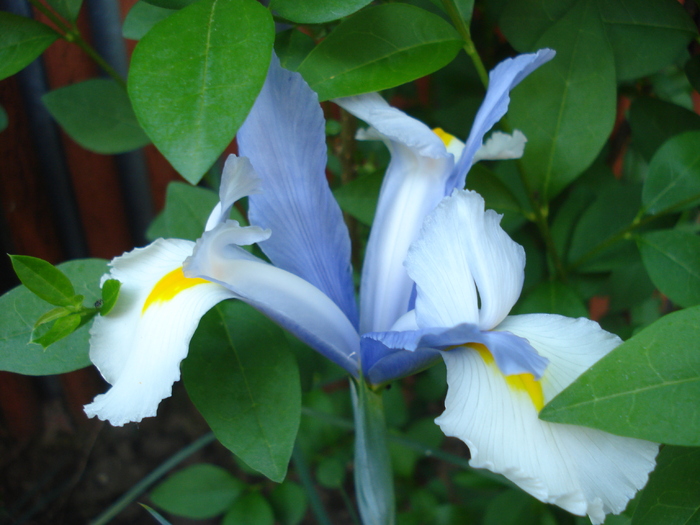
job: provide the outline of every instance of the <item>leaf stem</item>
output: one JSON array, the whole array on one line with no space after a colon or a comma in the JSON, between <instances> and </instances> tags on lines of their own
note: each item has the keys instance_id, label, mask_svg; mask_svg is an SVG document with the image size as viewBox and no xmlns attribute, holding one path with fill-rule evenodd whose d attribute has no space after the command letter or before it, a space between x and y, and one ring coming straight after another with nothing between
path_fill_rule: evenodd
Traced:
<instances>
[{"instance_id":1,"label":"leaf stem","mask_svg":"<svg viewBox=\"0 0 700 525\"><path fill-rule=\"evenodd\" d=\"M32 5L56 25L54 29L59 33L64 40L75 44L83 50L100 68L117 82L120 86L126 90L126 82L109 63L106 62L96 51L82 36L77 26L73 23L64 20L49 9L38 0L28 0Z\"/></svg>"},{"instance_id":2,"label":"leaf stem","mask_svg":"<svg viewBox=\"0 0 700 525\"><path fill-rule=\"evenodd\" d=\"M463 48L472 61L479 77L485 88L488 87L489 79L487 71L478 53L471 37L470 29L454 4L451 0L442 0L442 4L445 10L453 24L462 38L464 42Z\"/></svg>"}]
</instances>

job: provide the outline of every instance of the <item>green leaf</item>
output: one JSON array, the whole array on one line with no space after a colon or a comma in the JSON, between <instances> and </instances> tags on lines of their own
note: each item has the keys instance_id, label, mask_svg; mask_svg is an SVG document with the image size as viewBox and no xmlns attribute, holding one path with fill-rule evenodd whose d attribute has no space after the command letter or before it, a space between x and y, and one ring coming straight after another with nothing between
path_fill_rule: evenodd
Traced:
<instances>
[{"instance_id":1,"label":"green leaf","mask_svg":"<svg viewBox=\"0 0 700 525\"><path fill-rule=\"evenodd\" d=\"M592 6L605 32L605 37L609 40L614 56L618 80L629 80L650 74L672 63L688 44L696 32L692 21L677 2L670 0L646 0L642 1L616 0L595 0ZM507 5L500 19L502 31L518 51L534 51L537 47L537 42L547 30L577 9L587 0L543 1L533 0L511 0Z\"/></svg>"},{"instance_id":2,"label":"green leaf","mask_svg":"<svg viewBox=\"0 0 700 525\"><path fill-rule=\"evenodd\" d=\"M115 279L107 279L102 286L102 292L101 299L102 303L99 309L100 315L107 315L115 305L118 298L121 286L121 282Z\"/></svg>"},{"instance_id":3,"label":"green leaf","mask_svg":"<svg viewBox=\"0 0 700 525\"><path fill-rule=\"evenodd\" d=\"M289 481L286 481L274 487L270 495L270 500L277 520L283 525L298 525L302 520L306 512L308 505L306 494L303 488L296 483Z\"/></svg>"},{"instance_id":4,"label":"green leaf","mask_svg":"<svg viewBox=\"0 0 700 525\"><path fill-rule=\"evenodd\" d=\"M402 84L436 71L450 62L461 48L462 42L455 30L440 17L411 5L397 3L369 7L345 20L308 55L298 69L308 83L319 95L320 100L324 100L386 89Z\"/></svg>"},{"instance_id":5,"label":"green leaf","mask_svg":"<svg viewBox=\"0 0 700 525\"><path fill-rule=\"evenodd\" d=\"M544 505L527 494L519 490L507 490L502 492L494 498L490 500L486 508L483 525L542 525L542 514L546 509Z\"/></svg>"},{"instance_id":6,"label":"green leaf","mask_svg":"<svg viewBox=\"0 0 700 525\"><path fill-rule=\"evenodd\" d=\"M697 524L700 513L700 449L668 446L662 449L657 459L657 467L651 474L633 516L632 525L684 524L686 525Z\"/></svg>"},{"instance_id":7,"label":"green leaf","mask_svg":"<svg viewBox=\"0 0 700 525\"><path fill-rule=\"evenodd\" d=\"M478 163L472 167L467 178L467 188L478 192L485 199L487 209L494 209L500 212L511 211L520 213L524 212L518 200L505 183L499 178L497 174L482 164Z\"/></svg>"},{"instance_id":8,"label":"green leaf","mask_svg":"<svg viewBox=\"0 0 700 525\"><path fill-rule=\"evenodd\" d=\"M700 303L700 237L690 232L674 230L665 230L650 232L638 237L637 241L644 264L654 285L673 301L685 307L692 306Z\"/></svg>"},{"instance_id":9,"label":"green leaf","mask_svg":"<svg viewBox=\"0 0 700 525\"><path fill-rule=\"evenodd\" d=\"M700 201L700 131L691 131L673 137L664 144L657 152L652 159L644 186L642 200L647 213L654 214L670 208L679 211L692 207Z\"/></svg>"},{"instance_id":10,"label":"green leaf","mask_svg":"<svg viewBox=\"0 0 700 525\"><path fill-rule=\"evenodd\" d=\"M320 461L316 470L316 479L321 485L327 488L336 489L340 488L343 484L346 472L343 462L338 457L327 457Z\"/></svg>"},{"instance_id":11,"label":"green leaf","mask_svg":"<svg viewBox=\"0 0 700 525\"><path fill-rule=\"evenodd\" d=\"M688 60L685 65L684 70L689 81L695 90L700 92L700 55L695 55Z\"/></svg>"},{"instance_id":12,"label":"green leaf","mask_svg":"<svg viewBox=\"0 0 700 525\"><path fill-rule=\"evenodd\" d=\"M82 3L82 0L47 0L47 3L61 16L68 21L75 22L78 17Z\"/></svg>"},{"instance_id":13,"label":"green leaf","mask_svg":"<svg viewBox=\"0 0 700 525\"><path fill-rule=\"evenodd\" d=\"M43 375L58 374L72 371L91 365L88 355L89 343L88 325L81 327L74 333L45 350L39 345L27 344L33 331L35 322L46 310L46 303L23 286L19 286L0 297L0 370L8 371L27 375ZM77 291L92 301L100 296L99 282L101 277L107 270L106 261L99 259L83 259L64 263L58 266L67 276L76 282Z\"/></svg>"},{"instance_id":14,"label":"green leaf","mask_svg":"<svg viewBox=\"0 0 700 525\"><path fill-rule=\"evenodd\" d=\"M278 56L282 67L295 72L308 54L312 51L315 46L314 39L295 28L277 33L274 45L275 52Z\"/></svg>"},{"instance_id":15,"label":"green leaf","mask_svg":"<svg viewBox=\"0 0 700 525\"><path fill-rule=\"evenodd\" d=\"M371 226L377 205L379 193L383 179L383 174L380 172L374 172L360 177L333 191L334 196L343 211L353 216L359 221L367 226Z\"/></svg>"},{"instance_id":16,"label":"green leaf","mask_svg":"<svg viewBox=\"0 0 700 525\"><path fill-rule=\"evenodd\" d=\"M158 7L165 8L175 10L181 9L197 1L198 0L144 0L150 4Z\"/></svg>"},{"instance_id":17,"label":"green leaf","mask_svg":"<svg viewBox=\"0 0 700 525\"><path fill-rule=\"evenodd\" d=\"M588 317L588 310L579 295L570 287L560 282L555 281L553 282L543 282L530 292L516 304L513 313L517 314L538 313L544 313L557 314L573 318L584 317Z\"/></svg>"},{"instance_id":18,"label":"green leaf","mask_svg":"<svg viewBox=\"0 0 700 525\"><path fill-rule=\"evenodd\" d=\"M474 8L474 0L448 0L455 8L467 27L469 27L472 19Z\"/></svg>"},{"instance_id":19,"label":"green leaf","mask_svg":"<svg viewBox=\"0 0 700 525\"><path fill-rule=\"evenodd\" d=\"M349 15L357 11L371 2L371 0L271 0L270 4L270 8L276 11L282 17L290 21L305 24L319 24L335 20Z\"/></svg>"},{"instance_id":20,"label":"green leaf","mask_svg":"<svg viewBox=\"0 0 700 525\"><path fill-rule=\"evenodd\" d=\"M175 10L156 6L143 0L139 0L129 11L124 21L122 29L122 34L124 38L135 40L139 40L156 24L173 14Z\"/></svg>"},{"instance_id":21,"label":"green leaf","mask_svg":"<svg viewBox=\"0 0 700 525\"><path fill-rule=\"evenodd\" d=\"M50 263L41 259L29 256L15 255L10 255L13 267L22 284L46 302L58 306L70 306L74 304L73 298L76 294L73 285L66 275Z\"/></svg>"},{"instance_id":22,"label":"green leaf","mask_svg":"<svg viewBox=\"0 0 700 525\"><path fill-rule=\"evenodd\" d=\"M557 54L551 62L540 68L527 78L513 91L509 119L512 126L523 131L529 140L522 161L532 190L538 192L544 202L551 199L576 178L594 161L612 130L616 108L616 86L614 58L594 0L581 0L553 25L537 40L536 48L556 48Z\"/></svg>"},{"instance_id":23,"label":"green leaf","mask_svg":"<svg viewBox=\"0 0 700 525\"><path fill-rule=\"evenodd\" d=\"M73 333L80 325L83 317L79 314L73 313L56 319L50 329L41 335L34 337L33 335L31 342L41 345L45 349L51 345Z\"/></svg>"},{"instance_id":24,"label":"green leaf","mask_svg":"<svg viewBox=\"0 0 700 525\"><path fill-rule=\"evenodd\" d=\"M35 329L40 326L48 323L75 313L75 309L66 307L57 307L47 312L37 319L34 325Z\"/></svg>"},{"instance_id":25,"label":"green leaf","mask_svg":"<svg viewBox=\"0 0 700 525\"><path fill-rule=\"evenodd\" d=\"M251 467L277 482L284 479L299 425L301 406L299 379L296 361L288 349L284 334L276 325L244 303L236 301L222 303L204 316L192 341L189 355L182 365L183 376L187 390L192 400L207 421L220 442Z\"/></svg>"},{"instance_id":26,"label":"green leaf","mask_svg":"<svg viewBox=\"0 0 700 525\"><path fill-rule=\"evenodd\" d=\"M615 434L664 443L688 446L700 445L700 415L697 401L700 397L700 354L697 350L697 342L700 335L700 306L664 316L609 353L551 401L540 413L540 418L551 422L581 425L600 429Z\"/></svg>"},{"instance_id":27,"label":"green leaf","mask_svg":"<svg viewBox=\"0 0 700 525\"><path fill-rule=\"evenodd\" d=\"M274 36L274 25L269 11L254 0L200 0L156 24L141 40L134 51L128 82L129 95L139 121L156 146L179 172L191 183L196 184L230 142L247 115L265 80L271 55Z\"/></svg>"},{"instance_id":28,"label":"green leaf","mask_svg":"<svg viewBox=\"0 0 700 525\"><path fill-rule=\"evenodd\" d=\"M204 519L213 517L224 513L239 496L246 485L232 476L229 472L222 468L211 464L197 464L186 468L174 474L160 484L151 492L150 497L155 505L170 513L192 519Z\"/></svg>"},{"instance_id":29,"label":"green leaf","mask_svg":"<svg viewBox=\"0 0 700 525\"><path fill-rule=\"evenodd\" d=\"M27 66L35 59L52 43L59 37L58 33L46 25L31 19L0 11L0 80L13 75Z\"/></svg>"},{"instance_id":30,"label":"green leaf","mask_svg":"<svg viewBox=\"0 0 700 525\"><path fill-rule=\"evenodd\" d=\"M8 127L9 121L7 113L5 109L1 106L0 107L0 132L1 132Z\"/></svg>"},{"instance_id":31,"label":"green leaf","mask_svg":"<svg viewBox=\"0 0 700 525\"><path fill-rule=\"evenodd\" d=\"M580 268L585 271L608 271L628 264L630 260L636 257L636 253L631 243L622 241L606 246L602 244L619 234L630 225L637 215L640 206L641 196L641 186L629 184L614 184L600 191L596 199L580 217L573 232L568 259L575 264L581 264Z\"/></svg>"},{"instance_id":32,"label":"green leaf","mask_svg":"<svg viewBox=\"0 0 700 525\"><path fill-rule=\"evenodd\" d=\"M678 105L652 98L638 98L632 103L629 113L629 121L632 133L633 143L647 161L651 160L655 153L667 140L676 135L693 130L700 130L700 116Z\"/></svg>"},{"instance_id":33,"label":"green leaf","mask_svg":"<svg viewBox=\"0 0 700 525\"><path fill-rule=\"evenodd\" d=\"M240 498L233 504L221 523L221 525L274 525L274 515L271 506L263 496L258 492L251 492Z\"/></svg>"},{"instance_id":34,"label":"green leaf","mask_svg":"<svg viewBox=\"0 0 700 525\"><path fill-rule=\"evenodd\" d=\"M51 114L71 137L83 147L94 152L105 154L121 153L142 147L150 142L137 121L125 90L111 79L92 79L51 91L43 96L42 100Z\"/></svg>"}]
</instances>

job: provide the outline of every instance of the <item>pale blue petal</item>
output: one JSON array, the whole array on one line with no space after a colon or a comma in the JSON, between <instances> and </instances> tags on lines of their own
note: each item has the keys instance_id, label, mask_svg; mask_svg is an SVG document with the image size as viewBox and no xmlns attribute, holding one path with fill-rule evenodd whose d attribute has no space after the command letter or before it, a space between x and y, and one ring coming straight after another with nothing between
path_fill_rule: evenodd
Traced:
<instances>
[{"instance_id":1,"label":"pale blue petal","mask_svg":"<svg viewBox=\"0 0 700 525\"><path fill-rule=\"evenodd\" d=\"M356 326L358 317L350 261L350 239L339 207L332 195L325 176L326 152L324 118L316 95L299 75L280 68L278 57L273 56L267 79L248 117L238 133L239 154L249 158L255 170L262 180L262 193L249 197L249 222L272 230L271 238L260 246L274 264L306 280L328 295Z\"/></svg>"},{"instance_id":2,"label":"pale blue petal","mask_svg":"<svg viewBox=\"0 0 700 525\"><path fill-rule=\"evenodd\" d=\"M388 348L399 349L404 349L410 352L425 349L449 350L453 348L471 343L481 344L487 347L494 358L499 368L504 375L510 375L526 373L532 374L539 379L544 372L548 363L547 359L540 356L527 340L505 331L494 332L480 330L477 325L465 323L451 328L425 328L413 331L395 332L377 332L366 334L362 337L379 341Z\"/></svg>"},{"instance_id":3,"label":"pale blue petal","mask_svg":"<svg viewBox=\"0 0 700 525\"><path fill-rule=\"evenodd\" d=\"M425 217L439 202L443 195L445 184L454 164L454 158L446 149L440 138L425 125L389 105L377 93L336 100L337 103L372 126L368 132L359 134L359 138L382 139L391 152L391 160L383 181L373 225L368 242L362 274L360 297L361 313L360 332L388 330L398 318L408 311L413 285L403 265L409 246L416 238Z\"/></svg>"},{"instance_id":4,"label":"pale blue petal","mask_svg":"<svg viewBox=\"0 0 700 525\"><path fill-rule=\"evenodd\" d=\"M354 376L358 376L358 359L360 347L359 335L351 322L335 303L319 289L296 275L267 263L246 252L237 245L241 228L233 221L229 221L207 232L198 240L192 256L184 262L185 276L203 278L222 285L234 293L236 297L254 307L323 355L342 367Z\"/></svg>"},{"instance_id":5,"label":"pale blue petal","mask_svg":"<svg viewBox=\"0 0 700 525\"><path fill-rule=\"evenodd\" d=\"M248 158L229 155L225 163L222 175L219 192L220 201L212 212L207 222L205 230L209 230L213 228L218 224L224 222L229 218L230 212L235 202L242 198L253 194L260 193L261 189L261 181L255 172Z\"/></svg>"},{"instance_id":6,"label":"pale blue petal","mask_svg":"<svg viewBox=\"0 0 700 525\"><path fill-rule=\"evenodd\" d=\"M514 88L528 75L540 66L553 58L556 53L550 49L543 49L531 54L525 54L502 61L489 73L489 84L485 98L476 116L464 149L458 161L445 189L445 194L449 195L454 188L460 189L464 188L467 173L473 163L474 155L481 146L485 134L504 116L507 111L510 100L509 93Z\"/></svg>"},{"instance_id":7,"label":"pale blue petal","mask_svg":"<svg viewBox=\"0 0 700 525\"><path fill-rule=\"evenodd\" d=\"M378 341L367 337L361 338L363 374L370 384L377 385L412 375L427 368L440 358L440 352L430 349L420 349L413 352L405 350L388 348Z\"/></svg>"}]
</instances>

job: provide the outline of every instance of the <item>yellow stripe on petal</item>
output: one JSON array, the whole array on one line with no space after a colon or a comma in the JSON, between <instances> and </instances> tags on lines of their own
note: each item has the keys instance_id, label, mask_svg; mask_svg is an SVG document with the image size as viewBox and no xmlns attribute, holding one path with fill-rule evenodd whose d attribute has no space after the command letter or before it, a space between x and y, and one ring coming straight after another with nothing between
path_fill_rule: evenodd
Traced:
<instances>
[{"instance_id":1,"label":"yellow stripe on petal","mask_svg":"<svg viewBox=\"0 0 700 525\"><path fill-rule=\"evenodd\" d=\"M441 128L434 128L433 131L443 142L446 148L450 147L451 142L456 139L456 137L446 132Z\"/></svg>"},{"instance_id":2,"label":"yellow stripe on petal","mask_svg":"<svg viewBox=\"0 0 700 525\"><path fill-rule=\"evenodd\" d=\"M142 309L142 314L153 304L157 302L166 302L171 300L178 294L184 290L200 284L205 284L210 282L200 278L188 278L184 276L183 269L180 267L170 272L159 280L147 298Z\"/></svg>"},{"instance_id":3,"label":"yellow stripe on petal","mask_svg":"<svg viewBox=\"0 0 700 525\"><path fill-rule=\"evenodd\" d=\"M517 374L504 377L507 383L512 390L522 391L528 394L535 407L538 412L544 407L544 396L541 384L536 380L532 374L527 373ZM491 353L484 345L473 343L466 346L477 351L487 365L497 366Z\"/></svg>"}]
</instances>

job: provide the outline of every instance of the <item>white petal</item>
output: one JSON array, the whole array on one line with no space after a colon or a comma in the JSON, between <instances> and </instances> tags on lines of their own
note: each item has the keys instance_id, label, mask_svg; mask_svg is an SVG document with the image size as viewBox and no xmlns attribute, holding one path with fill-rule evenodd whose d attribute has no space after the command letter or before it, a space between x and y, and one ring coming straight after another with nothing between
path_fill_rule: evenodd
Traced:
<instances>
[{"instance_id":1,"label":"white petal","mask_svg":"<svg viewBox=\"0 0 700 525\"><path fill-rule=\"evenodd\" d=\"M224 165L219 192L220 201L209 216L205 230L207 231L213 228L218 224L226 221L235 202L244 197L261 192L261 180L255 172L248 158L229 155Z\"/></svg>"},{"instance_id":2,"label":"white petal","mask_svg":"<svg viewBox=\"0 0 700 525\"><path fill-rule=\"evenodd\" d=\"M119 280L122 284L118 300L113 310L107 316L98 316L91 329L90 358L112 387L107 393L97 396L93 402L84 408L88 416L110 421L115 426L141 421L145 417L154 416L161 400L171 395L172 384L180 378L179 364L187 354L190 340L202 316L217 303L234 295L219 284L202 281L185 281L184 277L175 280L182 284L187 283L187 287L162 294L155 300L151 292L164 277L181 268L184 260L192 251L195 244L189 241L159 239L147 247L135 250L115 259L108 277Z\"/></svg>"},{"instance_id":3,"label":"white petal","mask_svg":"<svg viewBox=\"0 0 700 525\"><path fill-rule=\"evenodd\" d=\"M382 184L373 226L369 238L362 274L360 297L360 332L388 330L397 319L407 312L413 285L403 266L408 249L417 236L425 216L437 205L444 195L445 184L454 164L454 159L438 136L424 124L389 106L377 93L337 100L340 105L372 126L368 132L360 137L384 140L391 153L391 161Z\"/></svg>"},{"instance_id":4,"label":"white petal","mask_svg":"<svg viewBox=\"0 0 700 525\"><path fill-rule=\"evenodd\" d=\"M649 442L617 436L590 428L550 423L538 419L538 412L529 394L523 389L511 386L492 361L483 359L478 351L467 348L442 353L447 366L448 395L445 402L446 410L436 421L447 435L458 437L470 447L471 456L470 465L502 474L526 491L542 501L556 504L577 515L589 515L594 524L602 523L607 513L620 513L637 491L644 486L653 467L658 445ZM509 317L500 327L527 339L550 363L541 382L546 402L568 384L588 366L613 348L620 340L601 330L596 323L583 319L577 320L547 315Z\"/></svg>"},{"instance_id":5,"label":"white petal","mask_svg":"<svg viewBox=\"0 0 700 525\"><path fill-rule=\"evenodd\" d=\"M477 324L481 330L489 330L498 324L508 313L519 296L524 278L525 253L521 246L511 240L499 225L501 216L490 210L484 212L484 201L476 192L456 190L451 197L445 198L434 212L426 218L419 240L412 245L406 261L407 272L416 283L418 291L416 306L418 323L421 327L451 327L464 323ZM478 310L477 289L482 306Z\"/></svg>"},{"instance_id":6,"label":"white petal","mask_svg":"<svg viewBox=\"0 0 700 525\"><path fill-rule=\"evenodd\" d=\"M475 154L473 161L475 163L481 160L490 160L517 159L522 157L527 140L524 134L520 130L515 130L512 135L497 131L493 133L479 149Z\"/></svg>"}]
</instances>

